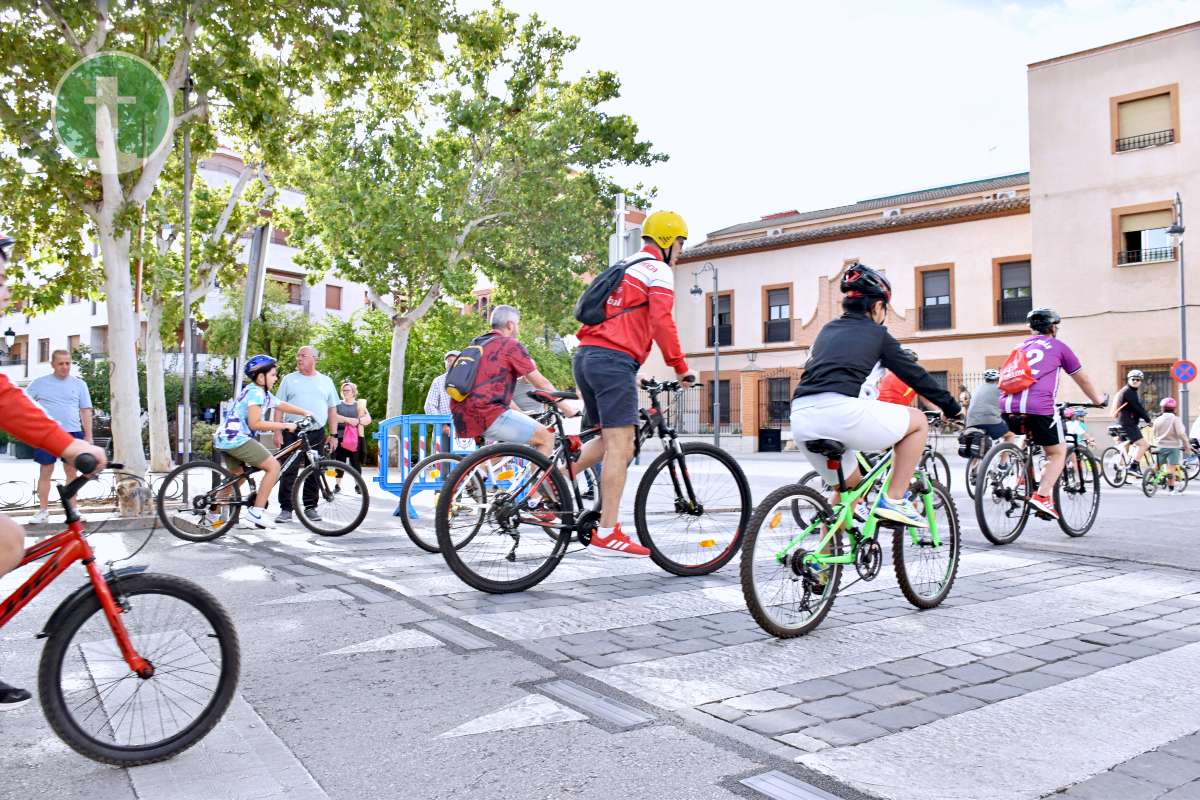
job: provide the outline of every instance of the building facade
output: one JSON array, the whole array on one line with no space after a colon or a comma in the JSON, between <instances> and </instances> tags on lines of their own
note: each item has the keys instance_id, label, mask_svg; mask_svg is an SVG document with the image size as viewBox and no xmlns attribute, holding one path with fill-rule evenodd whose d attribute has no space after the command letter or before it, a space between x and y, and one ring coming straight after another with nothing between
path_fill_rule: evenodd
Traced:
<instances>
[{"instance_id":1,"label":"building facade","mask_svg":"<svg viewBox=\"0 0 1200 800\"><path fill-rule=\"evenodd\" d=\"M695 410L700 430L711 430L713 391L720 392L720 427L752 447L760 428L786 427L790 399L817 331L841 311L837 280L845 264L856 259L885 270L895 289L889 330L918 353L923 365L952 391L978 383L985 369L998 366L1027 332L1024 315L1033 307L1051 306L1063 315L1062 332L1101 391L1115 391L1133 366L1147 371L1146 400L1180 394L1168 371L1180 353L1180 249L1166 230L1175 220L1175 196L1200 199L1200 86L1200 23L1029 65L1030 172L923 190L810 212L786 211L715 231L681 258L675 270L676 319L689 365L702 376ZM1186 300L1190 355L1197 355L1199 279L1191 279ZM642 372L662 375L668 372L656 350ZM720 345L720 384L714 384L714 335ZM1083 397L1069 382L1061 393L1069 400Z\"/></svg>"}]
</instances>

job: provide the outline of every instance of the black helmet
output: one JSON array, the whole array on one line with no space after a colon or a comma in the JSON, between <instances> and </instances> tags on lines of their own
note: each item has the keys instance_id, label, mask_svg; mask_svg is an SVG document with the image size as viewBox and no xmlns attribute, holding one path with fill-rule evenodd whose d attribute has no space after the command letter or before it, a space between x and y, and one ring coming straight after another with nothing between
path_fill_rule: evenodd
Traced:
<instances>
[{"instance_id":1,"label":"black helmet","mask_svg":"<svg viewBox=\"0 0 1200 800\"><path fill-rule=\"evenodd\" d=\"M1040 333L1048 333L1050 328L1061 323L1061 317L1055 310L1048 308L1038 308L1030 311L1027 315L1027 321L1028 325L1031 329Z\"/></svg>"},{"instance_id":2,"label":"black helmet","mask_svg":"<svg viewBox=\"0 0 1200 800\"><path fill-rule=\"evenodd\" d=\"M841 278L840 287L841 292L851 297L863 297L871 299L881 299L889 303L892 289L890 283L882 273L868 266L853 262L847 266Z\"/></svg>"}]
</instances>

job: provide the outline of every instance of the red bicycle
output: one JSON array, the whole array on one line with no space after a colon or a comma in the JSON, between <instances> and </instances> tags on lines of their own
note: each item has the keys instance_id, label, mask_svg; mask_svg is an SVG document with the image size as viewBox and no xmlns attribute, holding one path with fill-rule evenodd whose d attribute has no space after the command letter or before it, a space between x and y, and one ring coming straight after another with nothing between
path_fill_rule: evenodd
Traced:
<instances>
[{"instance_id":1,"label":"red bicycle","mask_svg":"<svg viewBox=\"0 0 1200 800\"><path fill-rule=\"evenodd\" d=\"M74 461L81 475L58 490L66 515L67 529L27 549L21 566L49 557L47 561L0 605L0 628L9 622L29 601L76 562L82 562L90 580L61 602L37 638L47 638L39 664L38 691L47 720L57 735L77 752L107 765L130 766L166 760L196 743L218 723L234 695L240 668L238 639L230 617L214 596L196 584L174 576L144 572L145 567L127 567L101 573L77 512L67 503L87 481L97 462L86 453Z\"/></svg>"}]
</instances>

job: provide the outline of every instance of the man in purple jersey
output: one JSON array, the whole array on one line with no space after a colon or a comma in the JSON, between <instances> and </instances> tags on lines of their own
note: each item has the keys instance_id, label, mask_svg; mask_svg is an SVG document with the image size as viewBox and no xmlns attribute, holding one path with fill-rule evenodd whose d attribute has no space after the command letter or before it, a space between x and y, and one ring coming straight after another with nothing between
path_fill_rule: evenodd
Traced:
<instances>
[{"instance_id":1,"label":"man in purple jersey","mask_svg":"<svg viewBox=\"0 0 1200 800\"><path fill-rule=\"evenodd\" d=\"M1030 437L1033 442L1043 447L1047 459L1038 490L1028 500L1032 506L1056 518L1058 514L1052 499L1052 491L1065 465L1066 447L1061 421L1055 410L1060 368L1068 374L1094 404L1104 405L1108 400L1097 393L1072 349L1056 337L1061 318L1052 308L1033 309L1027 316L1028 325L1035 334L1027 338L1019 345L1036 380L1028 389L1016 394L1001 393L1000 405L1003 419L1013 433Z\"/></svg>"}]
</instances>

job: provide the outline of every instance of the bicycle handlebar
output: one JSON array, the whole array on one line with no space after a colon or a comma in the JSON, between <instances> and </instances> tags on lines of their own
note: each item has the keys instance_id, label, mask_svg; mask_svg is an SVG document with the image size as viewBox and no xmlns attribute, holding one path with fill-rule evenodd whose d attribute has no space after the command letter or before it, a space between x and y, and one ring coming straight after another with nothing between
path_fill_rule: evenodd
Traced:
<instances>
[{"instance_id":1,"label":"bicycle handlebar","mask_svg":"<svg viewBox=\"0 0 1200 800\"><path fill-rule=\"evenodd\" d=\"M66 508L66 502L74 497L83 485L94 478L92 474L97 468L97 459L89 453L81 453L74 459L74 466L79 471L80 475L69 483L58 487L61 502ZM111 462L106 466L110 469L119 470L124 468L123 464Z\"/></svg>"},{"instance_id":2,"label":"bicycle handlebar","mask_svg":"<svg viewBox=\"0 0 1200 800\"><path fill-rule=\"evenodd\" d=\"M699 383L692 383L685 386L682 382L677 380L660 382L656 379L650 378L639 381L641 388L651 393L681 391L688 388L695 388Z\"/></svg>"}]
</instances>

